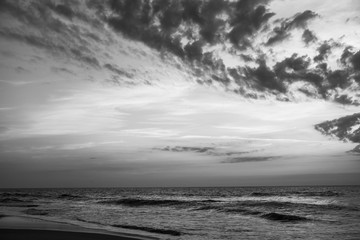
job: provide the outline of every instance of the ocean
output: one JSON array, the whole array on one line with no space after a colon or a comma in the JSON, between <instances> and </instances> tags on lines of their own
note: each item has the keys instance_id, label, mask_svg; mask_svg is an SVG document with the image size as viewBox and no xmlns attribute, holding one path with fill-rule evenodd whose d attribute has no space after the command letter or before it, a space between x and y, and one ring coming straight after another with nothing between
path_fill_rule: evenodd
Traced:
<instances>
[{"instance_id":1,"label":"ocean","mask_svg":"<svg viewBox=\"0 0 360 240\"><path fill-rule=\"evenodd\" d=\"M37 218L59 222L64 222L90 228L103 229L116 232L134 233L161 239L332 239L360 239L360 186L301 186L297 187L218 187L196 188L89 188L67 189L0 189L0 214L10 214L20 216L31 216Z\"/></svg>"}]
</instances>

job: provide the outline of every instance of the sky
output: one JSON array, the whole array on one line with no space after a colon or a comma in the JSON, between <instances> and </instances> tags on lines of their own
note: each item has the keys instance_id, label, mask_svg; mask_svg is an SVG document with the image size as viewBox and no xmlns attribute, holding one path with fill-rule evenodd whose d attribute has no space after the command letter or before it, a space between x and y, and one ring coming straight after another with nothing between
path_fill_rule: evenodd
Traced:
<instances>
[{"instance_id":1,"label":"sky","mask_svg":"<svg viewBox=\"0 0 360 240\"><path fill-rule=\"evenodd\" d=\"M204 186L310 185L359 184L360 164L359 155L349 152L358 144L336 140L313 129L315 124L359 112L360 82L359 1L304 1L286 0L260 1L181 1L177 3L159 1L111 1L15 1L1 1L0 8L0 187L137 187ZM145 14L147 6L151 8L150 13Z\"/></svg>"}]
</instances>

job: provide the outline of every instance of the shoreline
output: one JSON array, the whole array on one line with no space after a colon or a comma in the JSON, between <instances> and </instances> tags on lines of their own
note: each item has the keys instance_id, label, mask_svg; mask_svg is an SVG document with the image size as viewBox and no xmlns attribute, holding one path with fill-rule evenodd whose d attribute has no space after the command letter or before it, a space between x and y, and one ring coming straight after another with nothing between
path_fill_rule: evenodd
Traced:
<instances>
[{"instance_id":1,"label":"shoreline","mask_svg":"<svg viewBox=\"0 0 360 240\"><path fill-rule=\"evenodd\" d=\"M5 240L8 239L16 240L35 239L54 239L83 240L87 239L100 240L140 240L157 239L157 238L121 232L113 232L105 230L88 228L71 224L55 222L53 221L23 216L6 215L0 214L0 238Z\"/></svg>"}]
</instances>

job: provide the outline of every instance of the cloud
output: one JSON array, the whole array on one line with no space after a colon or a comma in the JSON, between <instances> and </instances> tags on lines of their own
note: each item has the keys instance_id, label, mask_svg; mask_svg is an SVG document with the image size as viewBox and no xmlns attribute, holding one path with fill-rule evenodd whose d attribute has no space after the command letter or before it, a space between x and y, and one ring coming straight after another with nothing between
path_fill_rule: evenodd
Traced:
<instances>
[{"instance_id":1,"label":"cloud","mask_svg":"<svg viewBox=\"0 0 360 240\"><path fill-rule=\"evenodd\" d=\"M202 42L200 41L196 41L190 44L189 42L184 49L187 54L187 56L191 59L201 60L202 56Z\"/></svg>"},{"instance_id":2,"label":"cloud","mask_svg":"<svg viewBox=\"0 0 360 240\"><path fill-rule=\"evenodd\" d=\"M252 162L261 162L270 160L279 157L275 157L271 156L272 157L240 157L230 158L226 160L222 161L222 163L235 163Z\"/></svg>"},{"instance_id":3,"label":"cloud","mask_svg":"<svg viewBox=\"0 0 360 240\"><path fill-rule=\"evenodd\" d=\"M287 39L291 36L291 34L287 32L284 28L280 27L275 27L273 31L274 32L272 37L270 37L266 43L267 46L270 46L276 43L282 42L283 41Z\"/></svg>"},{"instance_id":4,"label":"cloud","mask_svg":"<svg viewBox=\"0 0 360 240\"><path fill-rule=\"evenodd\" d=\"M127 71L123 70L112 64L108 63L109 64L105 64L104 67L105 68L111 71L116 74L121 76L125 76L129 78L133 78L134 76L134 74L130 73Z\"/></svg>"},{"instance_id":5,"label":"cloud","mask_svg":"<svg viewBox=\"0 0 360 240\"><path fill-rule=\"evenodd\" d=\"M332 47L327 41L323 43L318 47L317 51L318 49L318 55L313 58L315 59L312 59L316 62L321 62L325 60L327 58L331 51Z\"/></svg>"},{"instance_id":6,"label":"cloud","mask_svg":"<svg viewBox=\"0 0 360 240\"><path fill-rule=\"evenodd\" d=\"M283 83L279 81L279 80L276 75L267 65L265 60L258 60L259 64L257 68L248 68L246 73L248 77L253 79L258 83L258 87L261 88L265 88L273 90L276 90L280 92L284 92L285 90Z\"/></svg>"},{"instance_id":7,"label":"cloud","mask_svg":"<svg viewBox=\"0 0 360 240\"><path fill-rule=\"evenodd\" d=\"M307 24L309 20L314 19L314 18L320 16L314 12L310 11L311 10L307 10L302 13L299 13L294 16L292 20L293 21L290 21L288 26L290 29L297 28L303 28L307 27Z\"/></svg>"},{"instance_id":8,"label":"cloud","mask_svg":"<svg viewBox=\"0 0 360 240\"><path fill-rule=\"evenodd\" d=\"M351 64L352 62L353 67L356 71L360 71L360 51L356 52L358 53L355 53L351 59Z\"/></svg>"},{"instance_id":9,"label":"cloud","mask_svg":"<svg viewBox=\"0 0 360 240\"><path fill-rule=\"evenodd\" d=\"M343 51L343 52L340 59L341 64L345 66L349 65L349 64L351 61L351 59L354 54L352 51L353 47L351 46L347 46Z\"/></svg>"},{"instance_id":10,"label":"cloud","mask_svg":"<svg viewBox=\"0 0 360 240\"><path fill-rule=\"evenodd\" d=\"M328 74L327 78L330 84L330 88L337 88L335 87L345 88L348 84L349 79L349 75L348 71L344 70L337 70L333 71L330 71Z\"/></svg>"},{"instance_id":11,"label":"cloud","mask_svg":"<svg viewBox=\"0 0 360 240\"><path fill-rule=\"evenodd\" d=\"M49 5L52 9L53 10L57 13L62 15L70 19L74 16L74 11L73 13L72 9L65 5L60 4L56 5L49 4Z\"/></svg>"},{"instance_id":12,"label":"cloud","mask_svg":"<svg viewBox=\"0 0 360 240\"><path fill-rule=\"evenodd\" d=\"M263 5L259 5L260 3L264 3L268 1L250 1L244 0L246 1L238 1L235 6L235 13L231 20L230 24L234 27L232 29L229 33L229 38L232 43L237 46L241 48L246 48L252 45L247 37L250 37L264 25L271 17L276 14L269 12L267 8Z\"/></svg>"},{"instance_id":13,"label":"cloud","mask_svg":"<svg viewBox=\"0 0 360 240\"><path fill-rule=\"evenodd\" d=\"M317 41L317 37L316 36L313 32L308 29L305 29L302 35L302 39L307 45L313 42Z\"/></svg>"},{"instance_id":14,"label":"cloud","mask_svg":"<svg viewBox=\"0 0 360 240\"><path fill-rule=\"evenodd\" d=\"M293 18L286 19L282 21L280 26L274 28L273 31L272 36L270 37L266 43L267 46L273 45L273 44L281 42L289 38L291 35L290 31L296 28L306 28L307 26L308 21L318 16L319 15L309 10L307 10L302 13L299 13L292 17ZM309 32L306 32L306 33L305 37L309 38Z\"/></svg>"},{"instance_id":15,"label":"cloud","mask_svg":"<svg viewBox=\"0 0 360 240\"><path fill-rule=\"evenodd\" d=\"M79 60L79 61L97 68L100 68L100 64L98 60L98 59L93 56L91 56L78 49L73 49L75 48L69 50L71 51L71 52L75 58L75 59Z\"/></svg>"},{"instance_id":16,"label":"cloud","mask_svg":"<svg viewBox=\"0 0 360 240\"><path fill-rule=\"evenodd\" d=\"M157 150L173 152L187 152L204 153L208 153L213 151L216 149L213 147L193 147L177 146L173 147L167 146L168 147L160 148L154 148Z\"/></svg>"},{"instance_id":17,"label":"cloud","mask_svg":"<svg viewBox=\"0 0 360 240\"><path fill-rule=\"evenodd\" d=\"M306 55L304 56L298 56L297 54L293 54L290 58L286 58L282 61L275 64L274 69L277 75L281 77L283 77L287 76L286 71L287 69L291 69L293 71L297 72L306 70L309 67L310 63L310 57L309 59Z\"/></svg>"}]
</instances>

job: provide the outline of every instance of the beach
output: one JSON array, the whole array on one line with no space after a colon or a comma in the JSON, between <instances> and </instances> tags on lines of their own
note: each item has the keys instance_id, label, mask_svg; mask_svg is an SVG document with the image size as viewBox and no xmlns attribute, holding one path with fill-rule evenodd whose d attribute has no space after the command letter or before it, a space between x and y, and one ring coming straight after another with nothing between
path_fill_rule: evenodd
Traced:
<instances>
[{"instance_id":1,"label":"beach","mask_svg":"<svg viewBox=\"0 0 360 240\"><path fill-rule=\"evenodd\" d=\"M133 240L156 239L147 237L123 233L124 234L108 232L104 230L90 229L74 225L43 220L21 216L14 216L0 215L0 238L4 240L12 240L35 239L40 240L51 239L55 240L59 239L78 240L95 240L99 239L106 240Z\"/></svg>"},{"instance_id":2,"label":"beach","mask_svg":"<svg viewBox=\"0 0 360 240\"><path fill-rule=\"evenodd\" d=\"M298 186L296 187L226 187L172 188L81 188L55 189L0 189L0 239L92 239L152 239L173 240L240 239L317 239L321 240L336 239L358 239L360 235L359 227L360 211L360 186Z\"/></svg>"}]
</instances>

